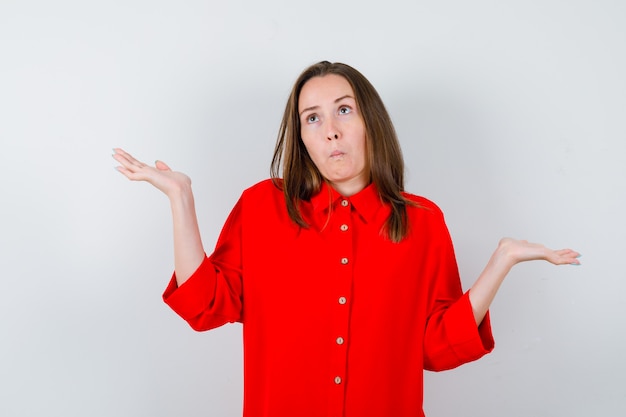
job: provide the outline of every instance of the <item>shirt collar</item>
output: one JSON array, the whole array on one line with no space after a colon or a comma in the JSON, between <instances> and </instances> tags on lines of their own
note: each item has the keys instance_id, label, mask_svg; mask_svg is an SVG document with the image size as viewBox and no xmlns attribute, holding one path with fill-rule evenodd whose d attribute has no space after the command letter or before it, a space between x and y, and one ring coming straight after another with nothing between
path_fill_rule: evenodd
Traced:
<instances>
[{"instance_id":1,"label":"shirt collar","mask_svg":"<svg viewBox=\"0 0 626 417\"><path fill-rule=\"evenodd\" d=\"M331 186L324 181L319 192L311 198L310 202L313 209L314 216L327 216L329 206L332 205L333 209L343 200L347 200L355 211L359 214L366 223L373 221L378 210L384 205L373 182L356 194L350 197L344 197L340 194Z\"/></svg>"}]
</instances>

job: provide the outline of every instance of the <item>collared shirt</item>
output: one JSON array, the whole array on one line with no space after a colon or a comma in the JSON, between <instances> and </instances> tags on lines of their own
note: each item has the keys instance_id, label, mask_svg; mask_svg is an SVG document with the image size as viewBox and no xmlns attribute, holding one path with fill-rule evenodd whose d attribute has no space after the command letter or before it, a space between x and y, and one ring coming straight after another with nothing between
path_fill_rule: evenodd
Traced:
<instances>
[{"instance_id":1,"label":"collared shirt","mask_svg":"<svg viewBox=\"0 0 626 417\"><path fill-rule=\"evenodd\" d=\"M244 191L225 224L212 255L206 258L195 273L178 289L174 276L164 294L165 302L198 331L207 330L229 322L243 322L244 350L244 417L360 417L377 416L409 417L422 416L423 370L445 370L479 358L494 348L488 315L477 328L467 293L462 292L453 246L440 208L425 198L404 194L417 205L408 207L409 233L400 243L394 243L385 236L383 227L391 209L381 201L374 184L351 197L344 198L326 184L310 201L301 203L301 213L311 227L301 228L289 219L282 191L266 180Z\"/></svg>"}]
</instances>

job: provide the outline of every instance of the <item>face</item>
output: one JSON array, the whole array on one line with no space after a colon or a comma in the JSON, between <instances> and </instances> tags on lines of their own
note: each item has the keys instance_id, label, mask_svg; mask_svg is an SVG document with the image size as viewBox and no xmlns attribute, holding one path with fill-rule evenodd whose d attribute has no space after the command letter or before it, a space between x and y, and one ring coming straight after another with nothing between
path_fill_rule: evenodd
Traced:
<instances>
[{"instance_id":1,"label":"face","mask_svg":"<svg viewBox=\"0 0 626 417\"><path fill-rule=\"evenodd\" d=\"M364 123L356 104L355 94L347 80L340 75L329 74L321 77L313 77L303 85L299 98L299 111L301 126L301 138L313 162L324 178L342 195L349 196L357 193L368 185L369 177L366 160L366 144Z\"/></svg>"}]
</instances>

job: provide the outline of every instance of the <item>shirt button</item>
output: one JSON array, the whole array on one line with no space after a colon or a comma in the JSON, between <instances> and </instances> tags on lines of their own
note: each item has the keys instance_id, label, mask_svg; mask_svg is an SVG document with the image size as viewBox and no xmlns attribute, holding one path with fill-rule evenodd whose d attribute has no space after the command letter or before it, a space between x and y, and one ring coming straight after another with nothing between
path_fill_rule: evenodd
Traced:
<instances>
[{"instance_id":1,"label":"shirt button","mask_svg":"<svg viewBox=\"0 0 626 417\"><path fill-rule=\"evenodd\" d=\"M349 204L348 200L345 200L345 199L341 201L341 205L344 207L347 207Z\"/></svg>"},{"instance_id":2,"label":"shirt button","mask_svg":"<svg viewBox=\"0 0 626 417\"><path fill-rule=\"evenodd\" d=\"M348 229L348 225L344 224L343 223L340 227L340 230L343 231L347 231Z\"/></svg>"},{"instance_id":3,"label":"shirt button","mask_svg":"<svg viewBox=\"0 0 626 417\"><path fill-rule=\"evenodd\" d=\"M334 379L335 384L341 384L342 380L342 378L338 376L337 375Z\"/></svg>"},{"instance_id":4,"label":"shirt button","mask_svg":"<svg viewBox=\"0 0 626 417\"><path fill-rule=\"evenodd\" d=\"M338 337L336 340L336 342L338 345L342 345L344 343L344 339L342 337Z\"/></svg>"},{"instance_id":5,"label":"shirt button","mask_svg":"<svg viewBox=\"0 0 626 417\"><path fill-rule=\"evenodd\" d=\"M346 304L347 300L345 297L339 297L338 302L342 305Z\"/></svg>"},{"instance_id":6,"label":"shirt button","mask_svg":"<svg viewBox=\"0 0 626 417\"><path fill-rule=\"evenodd\" d=\"M342 258L341 261L342 264L344 265L348 264L349 260L348 262L348 258Z\"/></svg>"}]
</instances>

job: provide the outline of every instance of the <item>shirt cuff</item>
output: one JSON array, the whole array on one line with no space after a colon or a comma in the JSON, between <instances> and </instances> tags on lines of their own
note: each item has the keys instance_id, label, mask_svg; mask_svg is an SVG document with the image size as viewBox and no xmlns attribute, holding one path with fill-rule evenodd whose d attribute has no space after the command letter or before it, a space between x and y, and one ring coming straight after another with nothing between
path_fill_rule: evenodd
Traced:
<instances>
[{"instance_id":1,"label":"shirt cuff","mask_svg":"<svg viewBox=\"0 0 626 417\"><path fill-rule=\"evenodd\" d=\"M184 319L188 320L198 316L204 312L214 297L216 282L216 273L214 268L205 253L203 261L194 273L180 286L177 285L175 273L173 275L168 285L163 294L163 299L166 304L180 316Z\"/></svg>"},{"instance_id":2,"label":"shirt cuff","mask_svg":"<svg viewBox=\"0 0 626 417\"><path fill-rule=\"evenodd\" d=\"M446 322L450 326L447 331L451 348L457 357L464 362L473 361L492 351L495 344L492 334L489 312L487 312L479 327L476 324L469 296L469 292L466 292L456 303L452 305L446 313Z\"/></svg>"}]
</instances>

